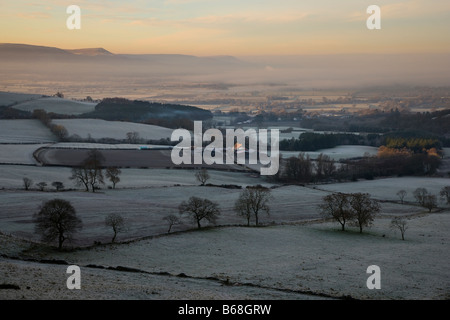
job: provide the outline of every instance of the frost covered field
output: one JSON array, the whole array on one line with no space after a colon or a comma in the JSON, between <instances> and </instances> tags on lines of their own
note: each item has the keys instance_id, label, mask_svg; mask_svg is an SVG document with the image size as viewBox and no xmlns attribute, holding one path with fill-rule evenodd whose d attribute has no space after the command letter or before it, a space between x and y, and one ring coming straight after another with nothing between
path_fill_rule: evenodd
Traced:
<instances>
[{"instance_id":1,"label":"frost covered field","mask_svg":"<svg viewBox=\"0 0 450 320\"><path fill-rule=\"evenodd\" d=\"M110 300L114 299L125 300L147 300L151 299L166 300L193 299L210 300L214 299L231 300L269 299L293 300L297 299L308 300L320 298L314 296L288 292L267 288L256 288L248 286L224 286L222 282L205 279L196 279L165 275L135 273L101 269L87 268L82 268L82 290L69 290L65 287L67 266L47 265L33 262L17 261L10 261L0 258L0 281L14 282L21 288L26 288L26 290L0 290L0 299L20 299L33 300L44 299L48 300L75 299Z\"/></svg>"},{"instance_id":2,"label":"frost covered field","mask_svg":"<svg viewBox=\"0 0 450 320\"><path fill-rule=\"evenodd\" d=\"M155 187L151 188L106 190L101 193L73 192L4 191L0 193L1 211L0 215L1 231L28 239L39 240L34 233L34 225L31 221L31 217L43 201L59 198L67 200L73 204L84 224L84 228L78 234L73 243L78 246L91 246L96 240L107 244L111 239L111 230L104 225L104 219L110 213L118 213L128 220L128 231L119 237L122 241L136 239L141 237L165 234L169 225L162 219L169 214L178 215L178 207L181 202L187 200L192 196L207 198L218 203L222 212L217 221L217 225L226 225L245 224L246 220L237 216L233 209L234 203L242 190L215 187L183 186L177 187ZM280 223L303 221L313 219L320 219L316 207L324 193L313 189L291 186L273 189L272 213L268 216L262 213L259 219L261 223L269 224L273 222ZM173 231L187 230L197 227L185 218L183 224L174 226ZM205 220L201 225L208 226Z\"/></svg>"},{"instance_id":3,"label":"frost covered field","mask_svg":"<svg viewBox=\"0 0 450 320\"><path fill-rule=\"evenodd\" d=\"M232 205L241 190L197 186L190 170L129 170L124 175L148 173L148 177L167 177L166 186L132 188L130 180L127 189L103 190L99 193L73 192L0 191L1 214L0 229L3 233L35 240L30 215L41 202L59 196L72 202L84 222L84 229L76 236L78 245L91 245L94 241L109 242L112 234L102 223L106 213L118 212L128 219L130 229L117 237L119 241L145 237L141 240L112 245L105 245L63 253L37 249L36 254L42 258L63 260L81 266L84 277L83 289L74 295L69 295L65 287L65 267L6 259L0 259L1 282L14 283L30 290L20 292L27 298L63 299L67 298L94 299L110 298L127 299L291 299L338 298L349 295L359 299L448 299L450 295L450 279L447 268L450 258L448 230L450 226L449 208L428 214L427 210L412 204L401 205L395 200L382 203L382 211L372 227L359 234L356 228L349 227L347 232L340 232L338 223L322 221L316 207L326 193L325 188L349 192L368 191L381 200L389 200L393 190L406 185L420 185L433 191L440 186L439 180L428 178L400 178L363 181L352 184L321 185L316 187L285 186L272 189L271 215L261 215L265 228L244 227L245 222L233 212ZM167 226L162 219L166 214L177 213L177 204L191 196L206 196L220 204L222 215L217 222L220 227L197 230L187 221L173 228L174 233L166 235ZM0 237L3 253L9 256L28 254L35 249L27 243L14 240L4 235ZM230 182L240 178L242 184L255 184L261 180L237 173L212 172L211 183ZM374 264L380 266L382 274L382 290L368 290L366 268ZM403 242L398 232L389 228L391 218L397 215L408 217L408 228ZM124 267L138 269L141 273L93 268L87 265L107 267ZM176 177L187 184L175 187L168 182L172 173ZM0 294L7 298L17 297L18 291L2 290ZM20 278L14 275L26 269L29 275ZM180 279L179 273L187 276ZM224 287L225 282L233 285Z\"/></svg>"},{"instance_id":4,"label":"frost covered field","mask_svg":"<svg viewBox=\"0 0 450 320\"><path fill-rule=\"evenodd\" d=\"M118 183L118 189L112 190L105 189L95 193L76 191L56 192L49 181L45 192L38 191L8 190L0 192L0 213L1 231L28 239L38 240L34 232L31 216L43 202L57 197L70 201L85 224L72 244L78 246L90 246L96 241L104 243L110 241L111 231L104 226L104 219L110 213L118 213L128 220L128 231L119 237L123 241L164 234L168 227L163 218L171 214L178 215L178 205L192 196L209 199L218 203L222 214L217 220L217 225L245 225L245 219L237 216L233 209L234 204L242 190L216 187L200 187L193 177L193 171L165 170L169 174L165 181L159 181L144 187L133 187L130 181L124 190ZM260 222L264 224L277 224L302 222L321 219L317 207L328 192L307 187L293 186L282 186L272 189L271 211L269 215L260 214ZM399 215L408 216L425 212L426 210L413 204L403 205L393 202L383 202L381 215L390 217ZM240 173L218 172L212 175L211 183L219 182L232 184ZM164 170L129 170L142 178L145 173L149 182L159 174L163 180ZM182 224L174 226L173 230L178 231L196 228L186 218ZM262 180L248 176L238 184L243 186L259 184ZM178 172L178 177L185 176L184 184L170 185L170 173L175 178ZM17 184L22 183L17 176ZM208 226L205 221L202 226Z\"/></svg>"},{"instance_id":5,"label":"frost covered field","mask_svg":"<svg viewBox=\"0 0 450 320\"><path fill-rule=\"evenodd\" d=\"M426 188L428 192L435 195L439 198L439 191L445 186L450 185L450 181L448 178L414 177L397 177L395 178L390 178L371 180L363 180L355 182L348 182L336 184L322 185L321 184L320 189L336 192L345 192L349 193L356 192L366 192L371 194L373 198L395 201L399 201L399 197L395 194L401 190L405 190L407 193L404 199L405 202L414 202L416 201L413 195L414 190L418 188Z\"/></svg>"},{"instance_id":6,"label":"frost covered field","mask_svg":"<svg viewBox=\"0 0 450 320\"><path fill-rule=\"evenodd\" d=\"M314 224L306 226L279 226L263 228L223 228L147 240L114 248L96 249L58 257L82 265L96 261L97 264L111 266L125 265L139 269L158 272L164 271L173 274L185 273L190 276L228 278L233 282L244 283L248 282L267 287L323 293L333 296L350 295L357 298L398 299L412 299L449 298L450 280L447 269L450 258L448 229L450 225L449 214L444 215L431 215L411 220L406 242L399 239L399 235L387 232L389 219L381 219L370 232L361 236L351 232L343 233L337 230L335 225L327 224ZM367 267L373 264L380 266L382 273L382 289L378 291L369 291L365 285Z\"/></svg>"},{"instance_id":7,"label":"frost covered field","mask_svg":"<svg viewBox=\"0 0 450 320\"><path fill-rule=\"evenodd\" d=\"M148 140L157 140L169 138L170 139L173 130L171 129L158 126L141 124L128 122L114 121L108 121L96 119L63 119L61 120L53 120L54 124L62 125L67 129L69 136L76 134L82 138L88 138L89 134L94 139L108 138L115 139L126 139L127 132L137 132L140 138Z\"/></svg>"},{"instance_id":8,"label":"frost covered field","mask_svg":"<svg viewBox=\"0 0 450 320\"><path fill-rule=\"evenodd\" d=\"M0 164L17 164L32 165L36 165L37 163L32 154L39 148L49 146L49 144L0 144Z\"/></svg>"},{"instance_id":9,"label":"frost covered field","mask_svg":"<svg viewBox=\"0 0 450 320\"><path fill-rule=\"evenodd\" d=\"M228 227L181 233L125 244L101 247L73 252L48 254L46 258L64 259L67 263L80 265L82 272L82 290L71 296L65 288L65 266L59 266L0 260L0 268L4 283L15 283L21 287L31 286L29 290L18 291L27 299L36 298L63 299L68 298L91 298L186 299L234 299L241 297L252 299L300 299L350 296L360 299L448 299L450 294L450 279L447 271L450 254L448 249L450 242L448 231L450 219L447 212L420 216L410 219L405 241L400 240L399 234L388 229L389 219L379 218L373 227L362 235L352 231L340 232L334 223L315 223L303 225L283 225L260 228ZM366 286L366 268L374 263L381 268L381 290L368 290ZM134 268L146 273L133 273L89 268L88 265ZM4 299L17 297L19 293L12 290L3 290ZM16 277L21 270L27 270L27 277ZM218 281L227 281L231 286L216 285ZM22 248L18 245L10 249L11 253ZM174 276L184 274L183 279Z\"/></svg>"},{"instance_id":10,"label":"frost covered field","mask_svg":"<svg viewBox=\"0 0 450 320\"><path fill-rule=\"evenodd\" d=\"M0 143L41 143L56 142L56 137L51 133L49 129L44 126L39 120L29 119L25 119L23 120L0 120Z\"/></svg>"},{"instance_id":11,"label":"frost covered field","mask_svg":"<svg viewBox=\"0 0 450 320\"><path fill-rule=\"evenodd\" d=\"M117 185L118 189L142 188L153 187L168 187L176 185L197 185L199 184L194 175L196 171L176 169L171 170L161 169L131 169L123 168L120 177L121 181ZM22 189L22 177L28 177L37 183L42 181L47 182L59 181L63 182L66 188L71 189L76 187L73 181L68 178L71 176L71 169L66 167L46 167L28 166L0 165L0 189ZM209 173L210 179L207 183L218 184L233 184L245 186L248 185L261 184L269 186L272 185L250 175L233 172L211 170ZM105 189L112 184L108 181L106 181Z\"/></svg>"}]
</instances>

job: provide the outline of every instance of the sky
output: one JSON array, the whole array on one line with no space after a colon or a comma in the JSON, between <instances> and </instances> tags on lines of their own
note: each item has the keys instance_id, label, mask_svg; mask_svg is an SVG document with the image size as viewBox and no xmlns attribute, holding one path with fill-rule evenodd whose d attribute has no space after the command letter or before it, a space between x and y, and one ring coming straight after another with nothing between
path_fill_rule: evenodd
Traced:
<instances>
[{"instance_id":1,"label":"sky","mask_svg":"<svg viewBox=\"0 0 450 320\"><path fill-rule=\"evenodd\" d=\"M189 54L201 56L218 55L250 56L263 55L337 54L372 53L450 53L450 0L444 0L272 0L130 0L126 1L108 0L45 0L23 1L0 0L0 43L21 43L56 47L67 49L102 47L114 53L147 54ZM65 12L68 5L78 5L81 10L81 30L69 30L66 26L66 21L70 15ZM365 24L370 15L366 11L367 7L375 4L381 8L381 30L369 30Z\"/></svg>"}]
</instances>

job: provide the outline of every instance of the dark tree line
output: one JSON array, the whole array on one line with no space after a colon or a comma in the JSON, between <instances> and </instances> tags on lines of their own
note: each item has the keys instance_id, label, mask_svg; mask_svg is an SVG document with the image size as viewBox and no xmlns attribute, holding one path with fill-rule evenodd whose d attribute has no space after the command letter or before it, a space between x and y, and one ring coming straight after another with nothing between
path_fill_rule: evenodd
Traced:
<instances>
[{"instance_id":1,"label":"dark tree line","mask_svg":"<svg viewBox=\"0 0 450 320\"><path fill-rule=\"evenodd\" d=\"M351 176L352 179L358 178L373 179L374 177L387 176L402 176L417 175L415 176L432 175L435 173L441 162L440 158L435 156L419 153L421 154L400 154L381 157L366 157L362 159L352 160L345 161L341 171L343 178Z\"/></svg>"},{"instance_id":2,"label":"dark tree line","mask_svg":"<svg viewBox=\"0 0 450 320\"><path fill-rule=\"evenodd\" d=\"M363 145L376 146L380 140L380 136L377 134L360 135L340 133L330 134L323 134L307 132L301 134L298 139L293 138L286 140L280 140L280 150L291 151L314 151L322 149L331 148L341 145Z\"/></svg>"},{"instance_id":3,"label":"dark tree line","mask_svg":"<svg viewBox=\"0 0 450 320\"><path fill-rule=\"evenodd\" d=\"M153 121L150 119L168 119L183 118L191 120L206 120L212 118L212 114L209 110L205 110L200 108L186 105L171 104L167 104L143 101L135 100L130 100L122 98L105 98L98 104L96 106L94 111L80 115L79 118L95 118L107 120L138 122Z\"/></svg>"},{"instance_id":4,"label":"dark tree line","mask_svg":"<svg viewBox=\"0 0 450 320\"><path fill-rule=\"evenodd\" d=\"M434 134L443 137L450 132L450 122L448 121L449 109L441 110L442 111L416 113L400 112L396 109L386 112L375 111L371 114L347 117L333 117L319 116L308 118L303 118L301 122L301 127L313 129L317 131L365 132L382 133L392 133L404 131L418 131L430 134ZM450 143L450 139L446 139L446 143ZM450 146L449 144L443 146Z\"/></svg>"},{"instance_id":5,"label":"dark tree line","mask_svg":"<svg viewBox=\"0 0 450 320\"><path fill-rule=\"evenodd\" d=\"M309 155L301 153L296 157L291 157L286 159L282 159L279 172L277 174L274 179L282 182L295 183L300 183L317 182L332 179L336 176L339 171L335 161L325 154L321 154L314 160L310 159Z\"/></svg>"},{"instance_id":6,"label":"dark tree line","mask_svg":"<svg viewBox=\"0 0 450 320\"><path fill-rule=\"evenodd\" d=\"M0 106L0 119L29 119L33 118L31 113L32 112L19 110L12 107Z\"/></svg>"},{"instance_id":7,"label":"dark tree line","mask_svg":"<svg viewBox=\"0 0 450 320\"><path fill-rule=\"evenodd\" d=\"M313 160L306 154L301 153L296 157L292 157L285 159L281 159L279 172L272 177L275 181L290 183L306 183L326 181L344 181L362 179L366 179L370 180L376 177L397 176L407 176L414 175L419 176L435 174L441 162L440 158L434 155L429 155L425 153L411 154L389 154L385 156L371 156L354 159L343 160L336 162L328 156L323 154L319 155L317 159Z\"/></svg>"}]
</instances>

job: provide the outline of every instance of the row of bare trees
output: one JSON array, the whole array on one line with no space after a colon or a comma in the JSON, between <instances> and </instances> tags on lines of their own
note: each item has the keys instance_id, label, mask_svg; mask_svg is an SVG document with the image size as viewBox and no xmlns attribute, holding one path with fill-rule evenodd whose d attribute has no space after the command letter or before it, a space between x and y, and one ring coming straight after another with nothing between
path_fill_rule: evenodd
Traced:
<instances>
[{"instance_id":1,"label":"row of bare trees","mask_svg":"<svg viewBox=\"0 0 450 320\"><path fill-rule=\"evenodd\" d=\"M50 243L57 241L59 250L61 250L64 242L72 239L74 234L83 228L82 220L76 214L76 210L69 201L61 199L54 199L46 202L40 207L38 212L32 216L35 224L35 232L40 235L43 242ZM235 207L236 212L247 219L247 225L250 225L250 221L251 217L255 217L257 226L259 213L264 211L269 214L268 202L270 199L270 190L260 186L246 188L236 202ZM180 215L187 214L189 219L200 229L202 221L205 220L214 225L220 213L220 209L218 203L209 200L196 197L192 197L187 201L183 201L178 207ZM112 213L105 217L105 225L113 229L113 236L111 242L114 243L118 234L125 231L127 227L124 219L120 214ZM173 225L180 223L180 219L174 215L169 215L164 218L169 224L169 234Z\"/></svg>"},{"instance_id":2,"label":"row of bare trees","mask_svg":"<svg viewBox=\"0 0 450 320\"><path fill-rule=\"evenodd\" d=\"M52 113L48 114L45 110L41 109L35 109L32 114L32 117L39 120L42 124L49 128L54 135L60 140L58 141L64 141L66 140L68 136L68 132L66 128L62 125L53 124L52 121Z\"/></svg>"},{"instance_id":3,"label":"row of bare trees","mask_svg":"<svg viewBox=\"0 0 450 320\"><path fill-rule=\"evenodd\" d=\"M26 191L30 190L33 185L33 180L27 177L24 177L23 180L23 186ZM64 185L62 182L58 181L55 181L50 184L55 188L56 191L60 191L64 189ZM48 185L46 182L38 182L40 183L36 183L36 187L37 187L39 191L44 191L45 189Z\"/></svg>"},{"instance_id":4,"label":"row of bare trees","mask_svg":"<svg viewBox=\"0 0 450 320\"><path fill-rule=\"evenodd\" d=\"M434 194L429 194L426 188L417 188L413 193L413 194L420 206L426 208L431 212L433 208L437 207L437 198Z\"/></svg>"},{"instance_id":5,"label":"row of bare trees","mask_svg":"<svg viewBox=\"0 0 450 320\"><path fill-rule=\"evenodd\" d=\"M261 213L269 214L270 210L269 203L271 199L270 189L269 189L259 185L257 186L249 186L245 189L243 191L235 202L234 207L234 211L240 216L245 218L247 222L247 226L250 226L250 222L252 218L255 220L255 225L259 226L259 218ZM193 196L187 201L183 201L178 207L180 216L186 214L192 223L196 224L198 228L201 228L201 223L203 219L214 225L221 212L218 203L205 199ZM169 215L164 218L169 224L169 228L168 232L170 232L172 226L180 222L179 218L174 215Z\"/></svg>"},{"instance_id":6,"label":"row of bare trees","mask_svg":"<svg viewBox=\"0 0 450 320\"><path fill-rule=\"evenodd\" d=\"M94 192L99 189L101 185L105 184L105 176L112 184L112 188L115 190L116 184L120 182L120 174L122 173L120 169L116 167L108 167L104 168L103 165L105 159L101 152L95 149L89 151L85 160L78 166L72 168L71 173L73 174L68 178L75 181L76 186L83 186L85 190ZM33 180L27 177L23 177L23 186L25 190L30 190L33 184ZM56 181L51 184L55 189L56 191L60 191L64 189L64 183ZM35 185L41 192L47 187L47 182L40 182Z\"/></svg>"},{"instance_id":7,"label":"row of bare trees","mask_svg":"<svg viewBox=\"0 0 450 320\"><path fill-rule=\"evenodd\" d=\"M428 209L430 213L434 208L436 208L438 203L437 196L428 192L427 188L418 188L414 190L413 195L419 205ZM440 195L441 200L445 202L446 204L450 204L450 186L444 186L440 191L439 195ZM396 194L399 198L403 205L407 192L402 189L397 192Z\"/></svg>"},{"instance_id":8,"label":"row of bare trees","mask_svg":"<svg viewBox=\"0 0 450 320\"><path fill-rule=\"evenodd\" d=\"M387 155L380 153L376 156L370 156L367 154L360 158L341 160L338 164L327 155L321 154L314 161L306 153L300 153L298 156L280 160L280 171L272 178L278 181L290 183L304 183L325 181L332 180L356 180L361 178L371 180L376 177L383 176L410 175L431 175L435 173L441 161L438 156L421 153L416 154L407 152L406 154L389 154Z\"/></svg>"},{"instance_id":9,"label":"row of bare trees","mask_svg":"<svg viewBox=\"0 0 450 320\"><path fill-rule=\"evenodd\" d=\"M370 197L369 193L354 193L350 194L338 193L334 193L328 195L323 198L323 203L319 205L320 213L326 218L331 218L337 221L341 226L341 230L345 232L345 227L347 223L358 227L361 234L363 230L363 227L367 227L371 225L380 210L380 206L378 202ZM391 221L390 229L399 230L401 234L402 240L405 240L405 233L408 227L406 219L403 217L394 217Z\"/></svg>"},{"instance_id":10,"label":"row of bare trees","mask_svg":"<svg viewBox=\"0 0 450 320\"><path fill-rule=\"evenodd\" d=\"M350 223L359 227L360 233L362 233L363 227L367 227L371 225L376 215L380 210L380 206L378 202L370 197L369 193L354 193L350 194L340 193L335 193L327 195L323 199L323 203L319 205L320 212L324 217L333 219L340 223L342 231L345 231L346 224L350 222Z\"/></svg>"},{"instance_id":11,"label":"row of bare trees","mask_svg":"<svg viewBox=\"0 0 450 320\"><path fill-rule=\"evenodd\" d=\"M328 195L323 198L323 203L318 206L321 214L326 218L331 218L338 222L341 226L341 230L345 232L345 226L349 223L358 227L361 234L364 227L370 226L380 209L380 205L376 200L372 199L368 193L353 193L349 194L341 193L334 193ZM418 188L412 193L419 204L428 209L430 213L433 208L437 207L437 203L436 196L428 193L427 188ZM404 240L404 235L408 227L406 219L402 217L394 217L391 222L391 228L401 231L402 240ZM450 186L446 186L441 189L440 196L448 204L450 204ZM404 199L407 194L406 190L400 190L397 194L403 205Z\"/></svg>"},{"instance_id":12,"label":"row of bare trees","mask_svg":"<svg viewBox=\"0 0 450 320\"><path fill-rule=\"evenodd\" d=\"M326 218L331 218L340 223L342 232L345 228L349 224L359 227L360 234L364 228L371 225L380 209L380 204L367 193L333 193L323 197L323 203L319 205L320 213ZM49 242L58 241L58 248L61 249L65 240L71 239L73 234L82 229L82 222L77 216L74 208L71 203L65 200L56 199L45 202L40 208L39 212L33 216L36 232L41 235L43 242ZM239 197L235 202L234 209L238 215L245 218L249 227L251 219L255 218L255 226L259 224L259 215L264 212L269 214L270 210L269 203L272 197L268 188L259 185L257 186L250 186L243 190ZM197 197L192 197L187 201L183 201L178 208L180 216L185 214L200 230L202 221L205 220L214 225L220 213L219 203ZM105 225L112 228L114 234L111 242L114 243L117 235L127 229L124 218L120 214L112 213L105 217ZM391 222L391 228L400 230L403 241L405 232L408 228L406 219L402 217L395 217ZM180 223L180 218L174 215L163 217L169 224L168 234L173 226ZM413 193L419 202L424 200L428 194L424 188L419 188ZM450 194L450 185L442 189L441 195L445 196L448 202Z\"/></svg>"},{"instance_id":13,"label":"row of bare trees","mask_svg":"<svg viewBox=\"0 0 450 320\"><path fill-rule=\"evenodd\" d=\"M72 168L71 172L72 172L71 180L74 180L77 186L83 186L86 192L90 190L93 192L100 188L100 185L104 184L103 164L105 160L104 156L98 150L94 149L89 151L86 159L77 167ZM116 167L107 167L105 170L106 179L107 177L113 184L112 188L114 189L117 183L120 182L120 178L121 170Z\"/></svg>"}]
</instances>

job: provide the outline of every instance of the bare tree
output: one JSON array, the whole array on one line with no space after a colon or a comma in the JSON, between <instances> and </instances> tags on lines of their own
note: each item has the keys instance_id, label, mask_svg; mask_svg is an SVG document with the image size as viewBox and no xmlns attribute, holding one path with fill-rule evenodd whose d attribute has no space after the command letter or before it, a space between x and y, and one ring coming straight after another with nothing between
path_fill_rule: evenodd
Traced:
<instances>
[{"instance_id":1,"label":"bare tree","mask_svg":"<svg viewBox=\"0 0 450 320\"><path fill-rule=\"evenodd\" d=\"M316 175L318 179L321 179L323 175L324 159L323 161L324 154L320 153L315 162L315 164L314 166L316 171Z\"/></svg>"},{"instance_id":2,"label":"bare tree","mask_svg":"<svg viewBox=\"0 0 450 320\"><path fill-rule=\"evenodd\" d=\"M137 132L128 132L126 135L128 143L133 144L135 144L139 142L139 133Z\"/></svg>"},{"instance_id":3,"label":"bare tree","mask_svg":"<svg viewBox=\"0 0 450 320\"><path fill-rule=\"evenodd\" d=\"M450 204L450 186L444 186L440 191L440 195L442 200L446 201L446 204Z\"/></svg>"},{"instance_id":4,"label":"bare tree","mask_svg":"<svg viewBox=\"0 0 450 320\"><path fill-rule=\"evenodd\" d=\"M197 224L198 228L202 228L200 222L205 219L214 225L217 218L220 213L219 205L218 204L207 199L203 199L196 197L191 197L187 202L183 201L179 206L179 210L180 214L187 213L193 222Z\"/></svg>"},{"instance_id":5,"label":"bare tree","mask_svg":"<svg viewBox=\"0 0 450 320\"><path fill-rule=\"evenodd\" d=\"M44 190L47 185L47 183L45 182L40 182L36 184L36 185L40 191L44 191Z\"/></svg>"},{"instance_id":6,"label":"bare tree","mask_svg":"<svg viewBox=\"0 0 450 320\"><path fill-rule=\"evenodd\" d=\"M52 183L52 186L57 190L55 191L59 191L65 188L64 187L64 186L62 182L56 181Z\"/></svg>"},{"instance_id":7,"label":"bare tree","mask_svg":"<svg viewBox=\"0 0 450 320\"><path fill-rule=\"evenodd\" d=\"M207 170L203 168L195 173L195 175L196 179L200 182L202 186L204 186L206 182L210 177L208 172Z\"/></svg>"},{"instance_id":8,"label":"bare tree","mask_svg":"<svg viewBox=\"0 0 450 320\"><path fill-rule=\"evenodd\" d=\"M322 153L317 157L315 164L316 174L319 179L330 176L335 172L336 168L334 162L331 158L331 157Z\"/></svg>"},{"instance_id":9,"label":"bare tree","mask_svg":"<svg viewBox=\"0 0 450 320\"><path fill-rule=\"evenodd\" d=\"M63 126L62 125L58 125L52 124L50 127L50 128L52 132L59 140L59 141L63 141L68 137L68 133L67 129Z\"/></svg>"},{"instance_id":10,"label":"bare tree","mask_svg":"<svg viewBox=\"0 0 450 320\"><path fill-rule=\"evenodd\" d=\"M235 212L240 216L244 217L247 221L247 226L250 226L250 220L252 216L251 202L248 194L247 189L243 191L243 192L236 201L234 207Z\"/></svg>"},{"instance_id":11,"label":"bare tree","mask_svg":"<svg viewBox=\"0 0 450 320\"><path fill-rule=\"evenodd\" d=\"M366 193L352 193L350 200L350 208L353 212L352 216L354 217L355 223L359 228L359 232L362 233L363 227L367 227L371 225L377 213L380 212L381 208L377 201L370 198L370 194Z\"/></svg>"},{"instance_id":12,"label":"bare tree","mask_svg":"<svg viewBox=\"0 0 450 320\"><path fill-rule=\"evenodd\" d=\"M125 231L125 221L123 217L119 214L115 213L111 213L106 216L105 221L105 225L109 227L112 227L114 234L111 242L114 243L118 233Z\"/></svg>"},{"instance_id":13,"label":"bare tree","mask_svg":"<svg viewBox=\"0 0 450 320\"><path fill-rule=\"evenodd\" d=\"M425 206L424 205L425 196L428 195L428 192L426 188L417 188L413 193L413 194L417 201L421 206Z\"/></svg>"},{"instance_id":14,"label":"bare tree","mask_svg":"<svg viewBox=\"0 0 450 320\"><path fill-rule=\"evenodd\" d=\"M260 212L266 212L269 216L270 212L270 208L268 204L271 199L271 194L270 189L258 185L254 187L247 187L241 194L235 203L234 209L238 215L245 217L247 220L247 225L249 225L251 217L254 215L256 227L259 223L259 216Z\"/></svg>"},{"instance_id":15,"label":"bare tree","mask_svg":"<svg viewBox=\"0 0 450 320\"><path fill-rule=\"evenodd\" d=\"M75 180L75 184L78 186L84 185L83 186L85 187L85 191L89 191L89 179L88 170L84 168L78 167L74 167L76 168L72 168L71 173L72 171L72 175L70 178L71 180Z\"/></svg>"},{"instance_id":16,"label":"bare tree","mask_svg":"<svg viewBox=\"0 0 450 320\"><path fill-rule=\"evenodd\" d=\"M336 168L335 161L330 157L326 155L323 158L324 163L322 168L324 176L329 177L333 175L336 171Z\"/></svg>"},{"instance_id":17,"label":"bare tree","mask_svg":"<svg viewBox=\"0 0 450 320\"><path fill-rule=\"evenodd\" d=\"M83 167L87 171L88 179L89 183L91 187L91 191L94 192L98 189L100 184L104 184L104 180L102 168L102 164L105 160L103 156L99 150L93 149L88 152L88 156L84 163Z\"/></svg>"},{"instance_id":18,"label":"bare tree","mask_svg":"<svg viewBox=\"0 0 450 320\"><path fill-rule=\"evenodd\" d=\"M391 228L393 229L397 229L401 232L402 240L405 240L404 235L407 229L408 229L407 222L404 218L400 217L396 217L392 219L391 224Z\"/></svg>"},{"instance_id":19,"label":"bare tree","mask_svg":"<svg viewBox=\"0 0 450 320\"><path fill-rule=\"evenodd\" d=\"M180 218L172 214L167 216L166 216L162 219L169 223L169 227L167 233L170 233L172 226L177 225L175 224L180 224Z\"/></svg>"},{"instance_id":20,"label":"bare tree","mask_svg":"<svg viewBox=\"0 0 450 320\"><path fill-rule=\"evenodd\" d=\"M422 206L426 208L431 212L432 210L433 209L437 207L437 197L434 195L427 194L429 195L425 195L423 199L423 204Z\"/></svg>"},{"instance_id":21,"label":"bare tree","mask_svg":"<svg viewBox=\"0 0 450 320\"><path fill-rule=\"evenodd\" d=\"M26 177L23 178L23 183L24 189L28 191L33 183L34 182L30 179Z\"/></svg>"},{"instance_id":22,"label":"bare tree","mask_svg":"<svg viewBox=\"0 0 450 320\"><path fill-rule=\"evenodd\" d=\"M82 229L82 221L77 216L74 208L69 201L58 199L54 199L46 202L40 207L39 212L33 215L33 220L35 224L35 229L36 233L40 234L42 238L42 241L50 243L58 239L58 249L61 249L65 240L72 239L72 235L76 232Z\"/></svg>"},{"instance_id":23,"label":"bare tree","mask_svg":"<svg viewBox=\"0 0 450 320\"><path fill-rule=\"evenodd\" d=\"M104 184L104 180L102 168L102 164L104 160L103 156L98 150L94 149L89 151L87 156L85 160L81 163L79 167L72 168L72 176L69 178L76 181L76 185L83 185L88 192L90 187L93 193L98 188L100 184Z\"/></svg>"},{"instance_id":24,"label":"bare tree","mask_svg":"<svg viewBox=\"0 0 450 320\"><path fill-rule=\"evenodd\" d=\"M370 195L367 193L355 193L351 194L350 203L350 207L352 211L352 215L355 221L355 225L359 227L361 233L364 226L370 226L374 220L375 216L381 209L379 204L376 200L370 199Z\"/></svg>"},{"instance_id":25,"label":"bare tree","mask_svg":"<svg viewBox=\"0 0 450 320\"><path fill-rule=\"evenodd\" d=\"M400 198L401 202L402 205L404 203L404 199L407 194L408 193L404 190L401 190L396 193L399 198Z\"/></svg>"},{"instance_id":26,"label":"bare tree","mask_svg":"<svg viewBox=\"0 0 450 320\"><path fill-rule=\"evenodd\" d=\"M345 231L345 224L353 218L353 214L350 209L349 196L345 194L341 193L335 193L327 195L323 199L323 203L319 205L320 212L324 217L328 217L332 218L340 223L342 231Z\"/></svg>"},{"instance_id":27,"label":"bare tree","mask_svg":"<svg viewBox=\"0 0 450 320\"><path fill-rule=\"evenodd\" d=\"M115 185L120 181L119 175L121 174L121 170L119 168L115 167L108 167L105 174L108 179L113 183L113 189L115 189Z\"/></svg>"},{"instance_id":28,"label":"bare tree","mask_svg":"<svg viewBox=\"0 0 450 320\"><path fill-rule=\"evenodd\" d=\"M311 181L312 177L312 172L313 166L311 161L309 155L305 155L304 153L300 153L297 157L291 157L287 159L284 172L286 178L293 181L300 182L307 182Z\"/></svg>"}]
</instances>

